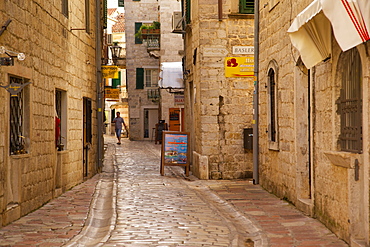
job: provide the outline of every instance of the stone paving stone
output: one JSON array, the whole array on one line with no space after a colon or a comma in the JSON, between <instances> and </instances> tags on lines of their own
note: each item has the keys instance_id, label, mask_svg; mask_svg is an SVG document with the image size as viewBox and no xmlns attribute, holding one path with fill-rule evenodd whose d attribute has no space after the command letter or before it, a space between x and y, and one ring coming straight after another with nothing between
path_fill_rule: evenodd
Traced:
<instances>
[{"instance_id":1,"label":"stone paving stone","mask_svg":"<svg viewBox=\"0 0 370 247\"><path fill-rule=\"evenodd\" d=\"M280 200L249 181L243 180L228 181L224 180L198 180L191 176L185 179L182 167L165 167L165 176L159 175L160 146L149 142L131 142L125 139L120 146L116 146L114 138L106 139L116 147L113 161L116 170L115 185L115 195L116 223L109 236L99 246L154 247L189 247L208 246L225 247L254 246L250 239L255 240L255 246L289 247L296 246L334 247L348 246L319 222L304 215L287 202ZM0 229L0 246L62 246L79 234L86 223L87 214L91 208L90 204L99 175L71 190L32 213L9 225ZM106 221L98 215L92 225ZM94 207L104 209L105 202Z\"/></svg>"}]
</instances>

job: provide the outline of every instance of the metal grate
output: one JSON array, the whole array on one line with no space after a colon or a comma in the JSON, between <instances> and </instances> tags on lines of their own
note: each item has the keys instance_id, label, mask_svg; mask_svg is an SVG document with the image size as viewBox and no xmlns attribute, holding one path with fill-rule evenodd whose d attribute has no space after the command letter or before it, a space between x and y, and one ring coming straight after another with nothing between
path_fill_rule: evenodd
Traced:
<instances>
[{"instance_id":1,"label":"metal grate","mask_svg":"<svg viewBox=\"0 0 370 247\"><path fill-rule=\"evenodd\" d=\"M339 137L341 150L351 152L358 153L362 153L362 72L360 56L356 48L354 48L342 54L343 58L342 87L339 100L338 101L338 109L341 120L341 132Z\"/></svg>"},{"instance_id":2,"label":"metal grate","mask_svg":"<svg viewBox=\"0 0 370 247\"><path fill-rule=\"evenodd\" d=\"M25 143L23 134L24 112L23 108L24 106L23 99L24 95L22 91L15 96L10 97L10 154L13 155L19 154L26 153L25 147ZM10 83L24 84L24 79L10 76Z\"/></svg>"}]
</instances>

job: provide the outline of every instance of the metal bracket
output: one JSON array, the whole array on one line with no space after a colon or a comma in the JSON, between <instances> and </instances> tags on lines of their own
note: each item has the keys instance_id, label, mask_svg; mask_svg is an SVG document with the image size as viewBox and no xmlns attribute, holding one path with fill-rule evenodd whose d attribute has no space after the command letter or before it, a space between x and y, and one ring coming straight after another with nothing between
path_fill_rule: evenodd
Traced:
<instances>
[{"instance_id":1,"label":"metal bracket","mask_svg":"<svg viewBox=\"0 0 370 247\"><path fill-rule=\"evenodd\" d=\"M4 31L5 31L12 20L10 19L8 19L2 27L0 31L0 37L2 35Z\"/></svg>"}]
</instances>

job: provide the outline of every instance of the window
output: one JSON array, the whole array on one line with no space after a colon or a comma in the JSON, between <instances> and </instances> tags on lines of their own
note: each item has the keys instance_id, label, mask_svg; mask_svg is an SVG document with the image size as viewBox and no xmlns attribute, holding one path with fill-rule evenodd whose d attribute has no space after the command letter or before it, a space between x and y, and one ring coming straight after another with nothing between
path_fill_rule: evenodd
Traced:
<instances>
[{"instance_id":1,"label":"window","mask_svg":"<svg viewBox=\"0 0 370 247\"><path fill-rule=\"evenodd\" d=\"M66 148L67 132L67 116L66 91L58 89L56 89L55 92L55 107L56 115L57 119L55 119L56 123L56 127L55 125L56 131L55 136L56 140L56 144L58 148L58 151L62 151ZM59 127L58 125L59 122Z\"/></svg>"},{"instance_id":2,"label":"window","mask_svg":"<svg viewBox=\"0 0 370 247\"><path fill-rule=\"evenodd\" d=\"M268 107L267 111L268 117L267 121L268 127L268 134L269 148L273 150L277 150L279 149L278 145L279 141L278 132L278 109L277 104L278 106L277 93L277 78L278 66L276 61L272 60L269 64L267 72L267 86L266 84L267 91L267 107Z\"/></svg>"},{"instance_id":3,"label":"window","mask_svg":"<svg viewBox=\"0 0 370 247\"><path fill-rule=\"evenodd\" d=\"M243 14L254 14L254 0L239 0L239 12Z\"/></svg>"},{"instance_id":4,"label":"window","mask_svg":"<svg viewBox=\"0 0 370 247\"><path fill-rule=\"evenodd\" d=\"M142 23L140 22L135 22L135 34L137 34L140 29L140 28L142 25ZM136 35L135 36L135 44L142 44L143 42L141 38L142 37L140 37Z\"/></svg>"},{"instance_id":5,"label":"window","mask_svg":"<svg viewBox=\"0 0 370 247\"><path fill-rule=\"evenodd\" d=\"M118 0L118 7L124 7L124 0Z\"/></svg>"},{"instance_id":6,"label":"window","mask_svg":"<svg viewBox=\"0 0 370 247\"><path fill-rule=\"evenodd\" d=\"M136 68L136 89L144 89L144 85L146 87L158 87L158 83L159 77L158 69L152 69Z\"/></svg>"},{"instance_id":7,"label":"window","mask_svg":"<svg viewBox=\"0 0 370 247\"><path fill-rule=\"evenodd\" d=\"M85 23L86 33L90 33L90 0L85 0Z\"/></svg>"},{"instance_id":8,"label":"window","mask_svg":"<svg viewBox=\"0 0 370 247\"><path fill-rule=\"evenodd\" d=\"M341 150L356 153L362 153L362 66L360 56L356 48L354 48L341 54L339 62L340 61L342 67L341 72L341 82L342 84L340 92L340 96L337 102L338 104L338 112L340 116L340 121L341 123L339 139Z\"/></svg>"},{"instance_id":9,"label":"window","mask_svg":"<svg viewBox=\"0 0 370 247\"><path fill-rule=\"evenodd\" d=\"M62 14L66 17L68 18L69 17L69 13L68 0L62 0Z\"/></svg>"},{"instance_id":10,"label":"window","mask_svg":"<svg viewBox=\"0 0 370 247\"><path fill-rule=\"evenodd\" d=\"M275 142L276 142L276 132L277 134L276 127L276 92L275 75L275 71L271 68L268 73L268 80L269 108L269 137L270 141Z\"/></svg>"},{"instance_id":11,"label":"window","mask_svg":"<svg viewBox=\"0 0 370 247\"><path fill-rule=\"evenodd\" d=\"M9 121L10 129L10 154L14 155L27 153L26 141L28 133L27 129L28 117L26 114L29 112L26 108L28 106L27 101L27 89L26 87L15 96L10 96L10 123ZM16 76L10 76L10 83L24 84L27 81L23 78L15 77Z\"/></svg>"},{"instance_id":12,"label":"window","mask_svg":"<svg viewBox=\"0 0 370 247\"><path fill-rule=\"evenodd\" d=\"M90 143L91 145L92 141L92 103L91 99L83 97L83 137L84 145Z\"/></svg>"},{"instance_id":13,"label":"window","mask_svg":"<svg viewBox=\"0 0 370 247\"><path fill-rule=\"evenodd\" d=\"M145 87L158 87L158 81L159 77L158 70L156 69L145 69Z\"/></svg>"}]
</instances>

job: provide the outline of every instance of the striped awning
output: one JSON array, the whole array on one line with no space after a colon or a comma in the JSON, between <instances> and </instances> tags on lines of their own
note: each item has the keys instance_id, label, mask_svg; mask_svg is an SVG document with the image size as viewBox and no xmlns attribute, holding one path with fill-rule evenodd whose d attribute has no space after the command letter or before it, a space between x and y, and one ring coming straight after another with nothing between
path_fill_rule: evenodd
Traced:
<instances>
[{"instance_id":1,"label":"striped awning","mask_svg":"<svg viewBox=\"0 0 370 247\"><path fill-rule=\"evenodd\" d=\"M332 28L336 40L343 51L348 50L370 39L369 35L370 21L370 0L315 0L296 17L288 30L289 35L292 43L299 51L303 62L308 69L331 56L331 32Z\"/></svg>"}]
</instances>

